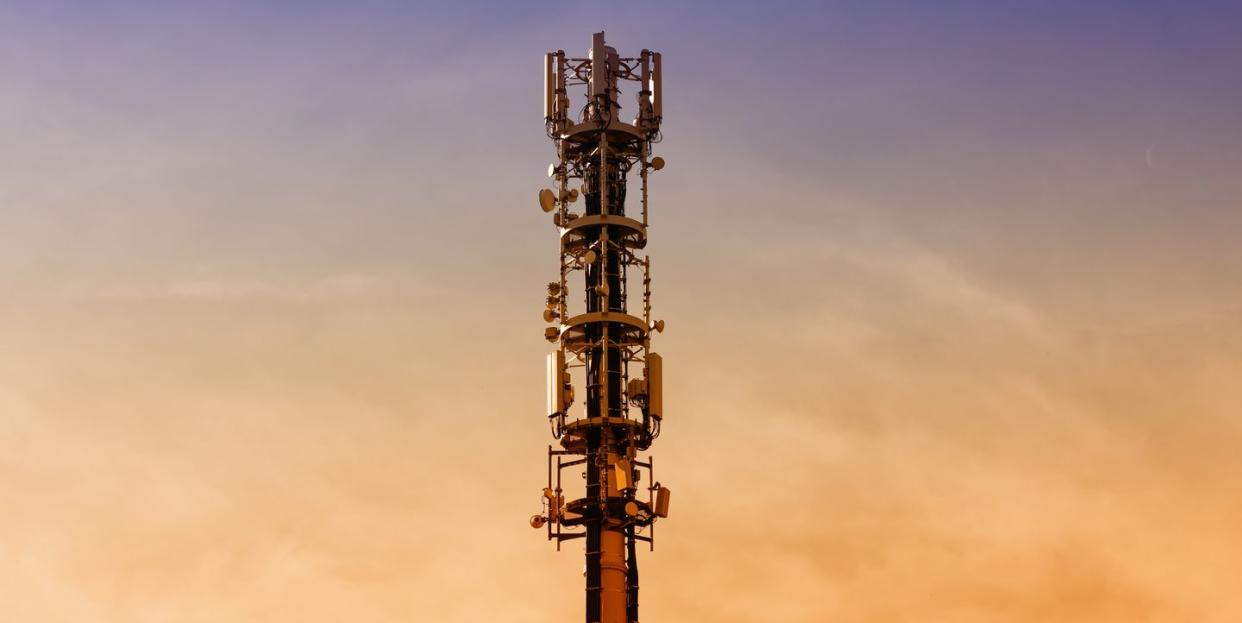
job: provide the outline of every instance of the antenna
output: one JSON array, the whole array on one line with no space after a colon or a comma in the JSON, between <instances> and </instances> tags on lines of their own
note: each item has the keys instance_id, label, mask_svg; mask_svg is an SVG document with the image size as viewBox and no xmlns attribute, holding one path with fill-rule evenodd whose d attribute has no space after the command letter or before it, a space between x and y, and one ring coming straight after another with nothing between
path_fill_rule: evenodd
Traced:
<instances>
[{"instance_id":1,"label":"antenna","mask_svg":"<svg viewBox=\"0 0 1242 623\"><path fill-rule=\"evenodd\" d=\"M560 237L559 282L548 283L545 338L556 346L548 356L547 416L560 449L548 446L548 486L542 492L543 513L529 518L533 528L544 529L558 550L566 540L585 539L586 623L638 623L638 541L654 549L654 522L668 515L670 491L655 481L653 459L642 457L659 435L663 416L662 357L650 349L653 332L663 332L664 321L651 319L650 258L642 254L647 242L649 174L666 166L663 157L651 157L653 144L659 141L662 116L661 54L643 50L638 57L624 58L605 43L604 32L594 33L587 58L568 58L564 51L545 54L544 122L559 159L548 167L549 175L558 187L541 191L538 198L543 212L551 212ZM621 120L621 83L636 82L637 107L631 122ZM641 215L627 215L626 205L629 172L638 172ZM628 310L631 277L641 279L641 318ZM568 295L571 278L583 285L581 303L572 304ZM569 89L584 90L584 103L571 106ZM582 191L584 214L569 213ZM585 389L581 405L574 405L575 383ZM566 483L562 471L572 469ZM581 472L586 487L577 484Z\"/></svg>"}]
</instances>

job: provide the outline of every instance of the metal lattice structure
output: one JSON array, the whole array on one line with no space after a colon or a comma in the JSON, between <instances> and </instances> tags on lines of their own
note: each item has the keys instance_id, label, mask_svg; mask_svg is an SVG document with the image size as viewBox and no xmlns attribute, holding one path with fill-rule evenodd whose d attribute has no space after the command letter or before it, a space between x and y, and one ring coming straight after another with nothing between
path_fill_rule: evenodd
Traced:
<instances>
[{"instance_id":1,"label":"metal lattice structure","mask_svg":"<svg viewBox=\"0 0 1242 623\"><path fill-rule=\"evenodd\" d=\"M638 541L654 548L654 523L667 515L670 491L654 480L654 460L642 457L659 435L662 421L662 358L651 350L651 334L663 331L664 323L651 318L651 259L642 253L648 240L648 173L664 168L663 158L651 156L652 146L661 140L662 99L660 54L644 50L636 58L623 58L596 32L587 58L568 58L563 50L545 55L545 125L559 157L548 169L556 187L539 191L540 207L551 214L560 235L559 280L548 284L544 320L555 325L545 328L545 338L557 346L548 356L548 418L559 447L548 447L548 483L543 496L543 513L530 518L533 528L544 528L550 541L585 540L586 623L636 623L638 619ZM621 120L620 84L637 83L636 113L629 122ZM627 187L632 173L637 173L641 190L639 215L626 215ZM562 476L566 467L583 475L585 487L568 487ZM571 284L580 274L583 291L581 307L571 302ZM641 317L629 313L630 295L641 293ZM579 107L572 104L569 91L585 87L585 100ZM582 404L576 407L576 386L586 389ZM581 215L571 210L581 197L584 203ZM566 501L566 487L579 496Z\"/></svg>"}]
</instances>

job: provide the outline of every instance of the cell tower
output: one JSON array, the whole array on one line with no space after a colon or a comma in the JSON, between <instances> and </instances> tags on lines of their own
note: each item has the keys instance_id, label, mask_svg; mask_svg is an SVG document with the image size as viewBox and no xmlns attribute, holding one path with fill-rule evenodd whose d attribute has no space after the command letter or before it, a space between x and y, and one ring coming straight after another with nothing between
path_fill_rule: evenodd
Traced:
<instances>
[{"instance_id":1,"label":"cell tower","mask_svg":"<svg viewBox=\"0 0 1242 623\"><path fill-rule=\"evenodd\" d=\"M659 435L662 419L662 359L650 350L652 333L663 331L664 322L651 320L651 258L640 254L647 242L649 173L664 168L663 158L651 156L651 147L661 139L661 55L644 49L637 58L621 58L596 32L587 58L568 58L563 50L545 55L545 125L559 157L548 169L556 188L539 191L541 209L552 214L560 235L559 280L548 284L544 321L557 324L546 328L544 337L557 346L548 356L548 420L560 448L548 447L548 482L543 494L543 513L532 517L531 524L559 546L566 540L585 538L586 623L637 623L639 583L637 541L653 548L655 519L667 517L670 491L654 480L653 458L640 456ZM623 81L638 83L636 113L631 122L622 121L619 85ZM641 216L626 213L627 180L632 171L640 178ZM582 273L584 307L570 304L570 280L576 272ZM629 314L627 306L631 294L642 294L642 317ZM569 88L585 86L585 103L572 105ZM585 486L561 479L564 469L583 474ZM582 407L574 409L576 387L586 388ZM570 210L581 195L584 205L582 215ZM566 487L574 498L566 502Z\"/></svg>"}]
</instances>

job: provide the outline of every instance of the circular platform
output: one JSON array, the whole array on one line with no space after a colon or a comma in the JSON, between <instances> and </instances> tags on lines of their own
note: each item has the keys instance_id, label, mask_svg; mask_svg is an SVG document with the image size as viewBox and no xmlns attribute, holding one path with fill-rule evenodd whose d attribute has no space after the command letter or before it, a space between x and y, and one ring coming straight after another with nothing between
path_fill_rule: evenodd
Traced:
<instances>
[{"instance_id":1,"label":"circular platform","mask_svg":"<svg viewBox=\"0 0 1242 623\"><path fill-rule=\"evenodd\" d=\"M577 250L585 248L596 239L595 232L599 227L608 227L609 237L628 249L643 249L647 243L646 228L641 222L624 216L614 215L587 215L576 218L560 229L563 248L567 250Z\"/></svg>"},{"instance_id":2,"label":"circular platform","mask_svg":"<svg viewBox=\"0 0 1242 623\"><path fill-rule=\"evenodd\" d=\"M606 323L609 329L608 339L611 344L619 346L643 346L648 334L648 327L642 319L620 312L592 312L571 317L560 325L560 341L565 348L575 351L591 346L592 342L586 335L588 325Z\"/></svg>"}]
</instances>

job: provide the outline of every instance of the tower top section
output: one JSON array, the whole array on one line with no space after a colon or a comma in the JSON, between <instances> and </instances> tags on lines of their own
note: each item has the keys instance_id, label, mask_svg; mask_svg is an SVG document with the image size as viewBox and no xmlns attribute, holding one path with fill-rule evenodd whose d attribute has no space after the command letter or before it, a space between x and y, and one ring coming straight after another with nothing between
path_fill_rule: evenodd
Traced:
<instances>
[{"instance_id":1,"label":"tower top section","mask_svg":"<svg viewBox=\"0 0 1242 623\"><path fill-rule=\"evenodd\" d=\"M658 133L662 111L661 54L644 49L638 57L621 57L613 47L606 45L604 31L593 34L592 45L585 58L567 57L563 50L545 54L545 88L544 117L550 136L572 134L571 129L586 123L611 127L618 123L618 129L632 129L632 133L649 140ZM622 83L636 82L634 113L629 122L622 121ZM577 106L570 95L571 90L583 92L583 100Z\"/></svg>"}]
</instances>

